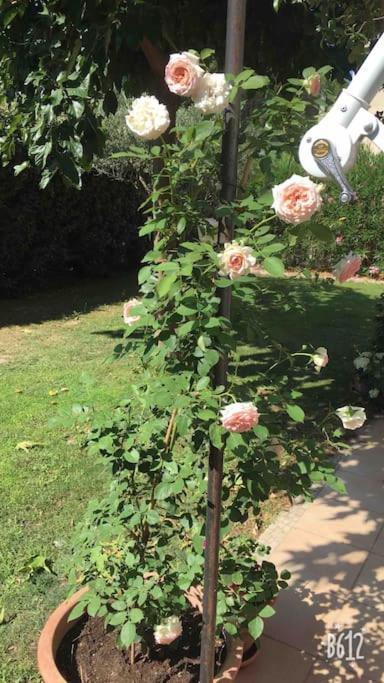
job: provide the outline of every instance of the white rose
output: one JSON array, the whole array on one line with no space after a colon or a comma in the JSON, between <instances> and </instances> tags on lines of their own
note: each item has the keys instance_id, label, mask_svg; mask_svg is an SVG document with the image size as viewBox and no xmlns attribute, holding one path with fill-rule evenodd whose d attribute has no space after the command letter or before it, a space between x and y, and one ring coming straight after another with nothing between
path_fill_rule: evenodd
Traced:
<instances>
[{"instance_id":1,"label":"white rose","mask_svg":"<svg viewBox=\"0 0 384 683\"><path fill-rule=\"evenodd\" d=\"M326 348L324 347L318 347L312 356L312 359L318 373L321 369L327 365L329 361L328 352Z\"/></svg>"},{"instance_id":2,"label":"white rose","mask_svg":"<svg viewBox=\"0 0 384 683\"><path fill-rule=\"evenodd\" d=\"M180 620L177 616L171 616L163 622L155 627L154 632L154 637L157 644L162 645L168 645L171 643L182 634L182 624Z\"/></svg>"},{"instance_id":3,"label":"white rose","mask_svg":"<svg viewBox=\"0 0 384 683\"><path fill-rule=\"evenodd\" d=\"M362 355L354 359L353 363L355 368L357 369L361 369L366 370L368 367L370 363L370 359L367 357Z\"/></svg>"},{"instance_id":4,"label":"white rose","mask_svg":"<svg viewBox=\"0 0 384 683\"><path fill-rule=\"evenodd\" d=\"M234 241L224 245L224 251L218 256L221 268L219 274L228 275L232 280L248 274L256 263L256 259L252 254L252 248L245 246L243 246Z\"/></svg>"},{"instance_id":5,"label":"white rose","mask_svg":"<svg viewBox=\"0 0 384 683\"><path fill-rule=\"evenodd\" d=\"M224 73L205 73L198 82L196 90L193 95L193 100L196 107L205 114L211 114L220 113L228 106L230 93L232 88L231 84L227 82Z\"/></svg>"},{"instance_id":6,"label":"white rose","mask_svg":"<svg viewBox=\"0 0 384 683\"><path fill-rule=\"evenodd\" d=\"M144 140L153 140L158 138L166 131L170 124L170 117L166 106L158 101L156 97L144 95L134 100L128 113L125 119L128 127L135 135Z\"/></svg>"},{"instance_id":7,"label":"white rose","mask_svg":"<svg viewBox=\"0 0 384 683\"><path fill-rule=\"evenodd\" d=\"M344 428L346 429L353 430L360 428L365 423L366 419L366 414L364 408L355 406L344 406L344 407L337 409L336 413L341 420Z\"/></svg>"},{"instance_id":8,"label":"white rose","mask_svg":"<svg viewBox=\"0 0 384 683\"><path fill-rule=\"evenodd\" d=\"M378 397L380 392L379 390L380 389L374 388L369 391L369 397L372 399L374 399Z\"/></svg>"}]
</instances>

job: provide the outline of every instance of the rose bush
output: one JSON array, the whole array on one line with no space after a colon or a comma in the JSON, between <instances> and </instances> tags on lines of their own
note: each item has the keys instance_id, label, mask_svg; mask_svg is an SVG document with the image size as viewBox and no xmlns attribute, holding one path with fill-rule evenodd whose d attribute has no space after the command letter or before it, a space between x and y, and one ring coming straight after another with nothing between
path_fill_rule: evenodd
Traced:
<instances>
[{"instance_id":1,"label":"rose bush","mask_svg":"<svg viewBox=\"0 0 384 683\"><path fill-rule=\"evenodd\" d=\"M205 517L208 458L211 446L225 451L223 485L217 628L235 635L245 628L257 639L263 631L263 619L274 613L269 603L287 583L288 575L262 559L264 551L253 537L239 533L239 524L258 516L262 502L278 491L310 497L313 482L324 481L338 490L344 491L328 455L339 432L334 414L318 425L311 419L303 430L306 415L299 401L303 394L286 372L273 378L266 368L254 374L242 374L243 347L247 340L244 326L221 316L219 290L230 286L240 314L249 323L249 310L262 295L262 279L255 276L256 263L277 278L284 274L283 255L292 238L289 227L283 239L278 236L278 219L270 207L270 199L251 195L226 203L220 197L220 166L223 125L222 119L215 115L188 126L175 127L173 142L144 147L133 146L127 155L153 165L153 191L144 206L147 218L140 235L153 240L139 273L140 303L129 302L126 311L127 325L124 338L114 351L117 359L136 349L142 361L141 371L114 412L95 421L87 441L92 453L103 455L113 471L113 482L104 500L91 502L85 521L76 534L71 580L75 588L79 582L90 586L71 616L87 611L89 615L103 617L107 625L117 627L124 647L148 638L149 630L158 642L171 643L180 633L180 617L188 605L187 592L202 585L205 544ZM275 190L275 212L294 227L321 209L320 189L308 179L295 177ZM248 69L233 79L206 73L199 80L216 84L201 111L219 111L238 90L250 91L264 87L269 80ZM172 56L167 78L172 87L190 85L199 65L194 61L182 64ZM229 386L216 385L213 372L221 356L229 356ZM225 225L230 219L236 227L235 241L218 245L216 220ZM319 368L325 366L329 356L323 346L305 355ZM295 359L278 347L278 361L293 365ZM131 311L140 318L131 325ZM193 93L192 102L198 106L199 98Z\"/></svg>"}]
</instances>

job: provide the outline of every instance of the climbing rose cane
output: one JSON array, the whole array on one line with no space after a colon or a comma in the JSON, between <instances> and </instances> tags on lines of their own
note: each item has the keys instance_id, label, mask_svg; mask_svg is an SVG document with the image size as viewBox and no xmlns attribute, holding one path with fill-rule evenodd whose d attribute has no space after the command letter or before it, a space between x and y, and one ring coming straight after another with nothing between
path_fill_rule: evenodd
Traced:
<instances>
[{"instance_id":1,"label":"climbing rose cane","mask_svg":"<svg viewBox=\"0 0 384 683\"><path fill-rule=\"evenodd\" d=\"M199 81L195 92L193 98L196 108L206 114L211 114L220 113L228 106L230 93L232 88L231 84L226 81L225 74L221 73L205 73Z\"/></svg>"},{"instance_id":2,"label":"climbing rose cane","mask_svg":"<svg viewBox=\"0 0 384 683\"><path fill-rule=\"evenodd\" d=\"M350 252L347 256L342 259L335 265L333 273L335 278L339 283L343 283L355 275L359 270L361 266L361 257Z\"/></svg>"},{"instance_id":3,"label":"climbing rose cane","mask_svg":"<svg viewBox=\"0 0 384 683\"><path fill-rule=\"evenodd\" d=\"M200 79L204 73L203 69L199 66L199 57L189 52L183 52L181 53L171 54L170 58L165 70L165 80L170 91L180 96L192 96L196 89Z\"/></svg>"},{"instance_id":4,"label":"climbing rose cane","mask_svg":"<svg viewBox=\"0 0 384 683\"><path fill-rule=\"evenodd\" d=\"M154 638L157 644L162 645L169 645L177 638L182 634L182 625L180 619L176 616L171 616L162 623L156 626L154 630Z\"/></svg>"},{"instance_id":5,"label":"climbing rose cane","mask_svg":"<svg viewBox=\"0 0 384 683\"><path fill-rule=\"evenodd\" d=\"M236 241L224 244L224 250L218 257L221 267L220 274L227 275L232 279L238 278L251 272L252 267L256 266L256 259L252 254L252 248L238 244Z\"/></svg>"},{"instance_id":6,"label":"climbing rose cane","mask_svg":"<svg viewBox=\"0 0 384 683\"><path fill-rule=\"evenodd\" d=\"M299 224L308 220L320 209L323 201L321 195L322 186L314 184L309 177L304 177L294 174L291 177L282 183L273 187L272 192L274 201L272 206L279 218L288 223L295 224Z\"/></svg>"},{"instance_id":7,"label":"climbing rose cane","mask_svg":"<svg viewBox=\"0 0 384 683\"><path fill-rule=\"evenodd\" d=\"M128 127L136 136L144 140L153 140L158 138L166 131L170 124L170 117L166 106L158 101L156 97L144 95L134 100L128 113L125 119Z\"/></svg>"},{"instance_id":8,"label":"climbing rose cane","mask_svg":"<svg viewBox=\"0 0 384 683\"><path fill-rule=\"evenodd\" d=\"M312 356L312 360L314 364L317 371L318 372L327 365L329 361L328 352L326 348L324 347L318 347Z\"/></svg>"},{"instance_id":9,"label":"climbing rose cane","mask_svg":"<svg viewBox=\"0 0 384 683\"><path fill-rule=\"evenodd\" d=\"M259 418L259 414L257 408L252 403L248 402L243 403L239 402L228 405L221 411L221 420L223 427L229 431L240 433L249 431L258 424Z\"/></svg>"},{"instance_id":10,"label":"climbing rose cane","mask_svg":"<svg viewBox=\"0 0 384 683\"><path fill-rule=\"evenodd\" d=\"M353 430L360 428L365 423L366 419L366 414L364 408L355 406L344 406L344 407L337 409L336 413L341 420L344 428L346 429Z\"/></svg>"},{"instance_id":11,"label":"climbing rose cane","mask_svg":"<svg viewBox=\"0 0 384 683\"><path fill-rule=\"evenodd\" d=\"M133 298L124 304L123 309L123 317L126 324L130 326L134 324L140 320L140 315L131 315L131 310L142 303L137 298Z\"/></svg>"}]
</instances>

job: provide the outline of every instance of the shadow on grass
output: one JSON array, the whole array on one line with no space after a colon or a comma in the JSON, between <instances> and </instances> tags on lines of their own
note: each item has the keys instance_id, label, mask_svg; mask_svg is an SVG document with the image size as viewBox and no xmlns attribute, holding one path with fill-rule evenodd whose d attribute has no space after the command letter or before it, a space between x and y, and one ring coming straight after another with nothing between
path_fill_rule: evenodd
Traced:
<instances>
[{"instance_id":1,"label":"shadow on grass","mask_svg":"<svg viewBox=\"0 0 384 683\"><path fill-rule=\"evenodd\" d=\"M137 291L137 276L136 271L131 271L126 274L111 278L96 278L79 280L73 285L47 290L20 298L0 300L0 328L15 325L26 325L40 323L51 320L58 320L91 311L101 306L117 303L135 295Z\"/></svg>"},{"instance_id":2,"label":"shadow on grass","mask_svg":"<svg viewBox=\"0 0 384 683\"><path fill-rule=\"evenodd\" d=\"M319 406L341 401L343 405L356 399L353 383L354 373L353 360L358 352L368 348L374 332L374 321L376 300L370 293L367 284L367 294L345 287L338 287L323 281L312 283L301 280L279 280L269 279L262 282L259 292L255 296L255 305L234 298L233 319L243 345L238 374L243 378L256 378L267 371L269 380L287 373L304 395L303 401L309 409L315 409ZM283 362L274 369L268 370L280 356L282 360L286 352L293 353L301 351L304 343L309 354L319 346L327 347L330 360L329 365L317 374L304 357L296 357L294 367L290 368L289 362ZM272 348L271 341L276 345Z\"/></svg>"}]
</instances>

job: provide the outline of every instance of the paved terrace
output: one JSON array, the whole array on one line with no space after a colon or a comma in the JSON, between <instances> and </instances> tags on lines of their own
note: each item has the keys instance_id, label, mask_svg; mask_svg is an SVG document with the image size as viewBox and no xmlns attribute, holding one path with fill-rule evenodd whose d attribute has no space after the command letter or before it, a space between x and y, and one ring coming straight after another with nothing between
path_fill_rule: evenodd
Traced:
<instances>
[{"instance_id":1,"label":"paved terrace","mask_svg":"<svg viewBox=\"0 0 384 683\"><path fill-rule=\"evenodd\" d=\"M265 622L266 628L262 641L262 649L254 664L241 672L237 680L241 683L339 683L359 681L363 683L384 682L384 441L384 421L376 420L367 425L352 444L349 454L341 457L338 467L338 474L346 483L348 496L338 494L327 488L322 489L314 503L296 505L287 513L282 513L276 522L265 533L260 540L272 546L272 559L278 567L292 571L291 587L281 593L276 604L276 614ZM344 657L341 646L345 649Z\"/></svg>"}]
</instances>

